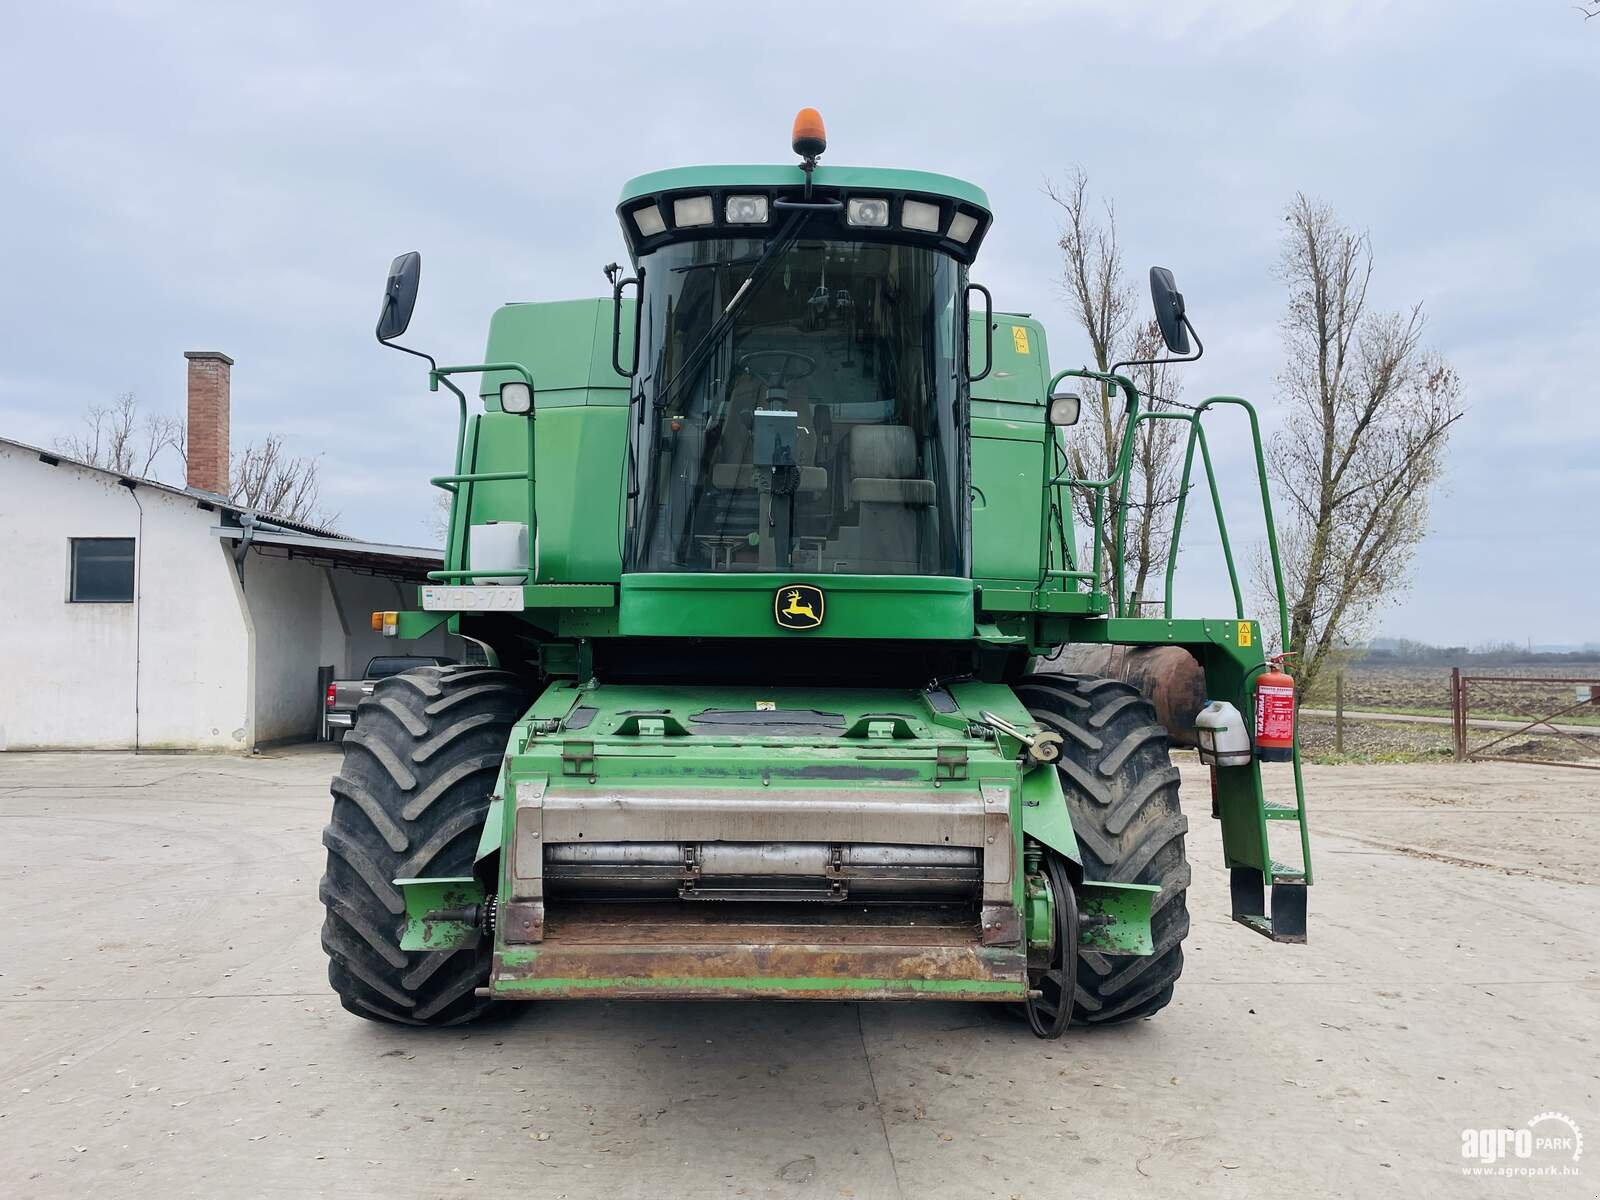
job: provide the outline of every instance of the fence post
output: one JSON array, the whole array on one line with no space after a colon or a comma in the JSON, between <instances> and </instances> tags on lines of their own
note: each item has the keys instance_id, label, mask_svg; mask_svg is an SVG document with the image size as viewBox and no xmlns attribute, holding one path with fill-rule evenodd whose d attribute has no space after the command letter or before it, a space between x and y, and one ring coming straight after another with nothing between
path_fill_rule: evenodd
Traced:
<instances>
[{"instance_id":1,"label":"fence post","mask_svg":"<svg viewBox=\"0 0 1600 1200\"><path fill-rule=\"evenodd\" d=\"M1465 737L1466 722L1464 708L1464 698L1461 677L1461 670L1458 666L1451 669L1451 698L1454 752L1456 762L1465 761L1466 754Z\"/></svg>"},{"instance_id":2,"label":"fence post","mask_svg":"<svg viewBox=\"0 0 1600 1200\"><path fill-rule=\"evenodd\" d=\"M1336 672L1335 721L1335 753L1341 756L1344 752L1344 673L1342 669Z\"/></svg>"}]
</instances>

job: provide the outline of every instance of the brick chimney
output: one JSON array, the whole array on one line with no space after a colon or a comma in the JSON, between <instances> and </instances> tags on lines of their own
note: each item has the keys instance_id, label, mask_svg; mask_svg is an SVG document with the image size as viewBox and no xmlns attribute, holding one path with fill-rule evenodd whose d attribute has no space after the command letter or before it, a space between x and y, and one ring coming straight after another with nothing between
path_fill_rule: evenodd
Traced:
<instances>
[{"instance_id":1,"label":"brick chimney","mask_svg":"<svg viewBox=\"0 0 1600 1200\"><path fill-rule=\"evenodd\" d=\"M186 351L187 367L187 483L192 488L225 496L229 494L230 377L233 360L224 353L212 351Z\"/></svg>"}]
</instances>

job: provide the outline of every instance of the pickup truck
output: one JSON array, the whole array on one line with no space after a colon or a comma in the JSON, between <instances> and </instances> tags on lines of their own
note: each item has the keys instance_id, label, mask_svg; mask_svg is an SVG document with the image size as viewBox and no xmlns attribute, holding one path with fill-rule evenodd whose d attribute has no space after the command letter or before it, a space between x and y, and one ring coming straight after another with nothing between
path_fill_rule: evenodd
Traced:
<instances>
[{"instance_id":1,"label":"pickup truck","mask_svg":"<svg viewBox=\"0 0 1600 1200\"><path fill-rule=\"evenodd\" d=\"M364 698L371 694L377 680L421 666L452 665L456 660L447 657L427 656L386 655L372 657L361 679L331 681L326 688L324 716L324 739L342 740L344 733L354 726L357 707Z\"/></svg>"}]
</instances>

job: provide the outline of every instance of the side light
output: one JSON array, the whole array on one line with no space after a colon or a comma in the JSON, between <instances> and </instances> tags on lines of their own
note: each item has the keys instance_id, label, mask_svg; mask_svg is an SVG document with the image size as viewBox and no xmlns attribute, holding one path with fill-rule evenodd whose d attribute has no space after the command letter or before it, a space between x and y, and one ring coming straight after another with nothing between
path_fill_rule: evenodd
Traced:
<instances>
[{"instance_id":1,"label":"side light","mask_svg":"<svg viewBox=\"0 0 1600 1200\"><path fill-rule=\"evenodd\" d=\"M970 214L962 212L957 212L952 219L947 235L951 240L964 244L968 241L976 229L977 225L977 218Z\"/></svg>"},{"instance_id":2,"label":"side light","mask_svg":"<svg viewBox=\"0 0 1600 1200\"><path fill-rule=\"evenodd\" d=\"M869 227L887 227L889 222L889 201L885 198L860 198L849 200L847 206L847 223L852 226Z\"/></svg>"},{"instance_id":3,"label":"side light","mask_svg":"<svg viewBox=\"0 0 1600 1200\"><path fill-rule=\"evenodd\" d=\"M1052 427L1068 427L1076 425L1080 417L1081 398L1077 393L1067 392L1053 394L1049 399L1047 418Z\"/></svg>"},{"instance_id":4,"label":"side light","mask_svg":"<svg viewBox=\"0 0 1600 1200\"><path fill-rule=\"evenodd\" d=\"M729 195L725 203L725 220L731 224L765 224L769 218L769 204L768 197L764 195Z\"/></svg>"},{"instance_id":5,"label":"side light","mask_svg":"<svg viewBox=\"0 0 1600 1200\"><path fill-rule=\"evenodd\" d=\"M938 233L941 222L941 214L938 205L916 200L908 199L902 203L901 224L906 229L932 233Z\"/></svg>"},{"instance_id":6,"label":"side light","mask_svg":"<svg viewBox=\"0 0 1600 1200\"><path fill-rule=\"evenodd\" d=\"M532 390L525 381L508 381L501 384L499 396L502 411L510 414L524 415L532 412L533 402Z\"/></svg>"},{"instance_id":7,"label":"side light","mask_svg":"<svg viewBox=\"0 0 1600 1200\"><path fill-rule=\"evenodd\" d=\"M325 704L327 708L333 708L336 703L337 686L333 683L329 683L326 692Z\"/></svg>"},{"instance_id":8,"label":"side light","mask_svg":"<svg viewBox=\"0 0 1600 1200\"><path fill-rule=\"evenodd\" d=\"M640 234L645 237L651 237L665 232L665 223L658 207L652 203L635 210L632 214L632 218Z\"/></svg>"},{"instance_id":9,"label":"side light","mask_svg":"<svg viewBox=\"0 0 1600 1200\"><path fill-rule=\"evenodd\" d=\"M711 225L714 219L712 197L707 195L675 199L673 203L674 224L679 228Z\"/></svg>"},{"instance_id":10,"label":"side light","mask_svg":"<svg viewBox=\"0 0 1600 1200\"><path fill-rule=\"evenodd\" d=\"M374 632L381 632L384 620L384 613L381 611L373 611L371 615L370 629Z\"/></svg>"}]
</instances>

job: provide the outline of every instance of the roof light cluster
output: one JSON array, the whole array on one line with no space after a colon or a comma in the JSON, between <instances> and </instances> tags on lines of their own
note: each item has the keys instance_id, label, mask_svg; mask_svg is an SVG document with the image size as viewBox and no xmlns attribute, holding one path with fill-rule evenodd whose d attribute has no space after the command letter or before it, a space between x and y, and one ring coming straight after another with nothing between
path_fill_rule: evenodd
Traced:
<instances>
[{"instance_id":1,"label":"roof light cluster","mask_svg":"<svg viewBox=\"0 0 1600 1200\"><path fill-rule=\"evenodd\" d=\"M726 226L767 226L773 222L774 207L782 207L782 198L762 193L731 192L665 196L646 199L627 209L627 217L641 242L651 240L668 232L708 230ZM947 198L885 195L851 195L843 199L843 225L859 229L900 230L939 237L966 247L988 216Z\"/></svg>"}]
</instances>

